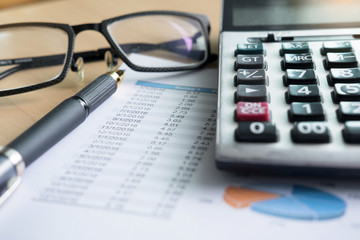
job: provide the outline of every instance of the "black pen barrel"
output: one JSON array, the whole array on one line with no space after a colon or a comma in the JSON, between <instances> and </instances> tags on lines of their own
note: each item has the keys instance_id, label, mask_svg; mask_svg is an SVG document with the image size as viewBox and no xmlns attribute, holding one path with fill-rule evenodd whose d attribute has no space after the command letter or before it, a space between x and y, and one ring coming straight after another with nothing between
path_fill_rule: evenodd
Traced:
<instances>
[{"instance_id":1,"label":"black pen barrel","mask_svg":"<svg viewBox=\"0 0 360 240\"><path fill-rule=\"evenodd\" d=\"M84 103L81 99L75 98L70 98L65 100L26 131L9 144L8 147L12 148L17 150L23 158L26 166L30 165L31 163L51 147L63 138L85 120L87 116L87 111Z\"/></svg>"},{"instance_id":2,"label":"black pen barrel","mask_svg":"<svg viewBox=\"0 0 360 240\"><path fill-rule=\"evenodd\" d=\"M21 135L8 145L8 148L15 149L22 157L27 167L30 164L59 141L84 121L89 114L93 111L114 93L117 88L117 82L121 80L119 74L123 76L123 72L104 74L100 76L79 92L74 96L65 100Z\"/></svg>"}]
</instances>

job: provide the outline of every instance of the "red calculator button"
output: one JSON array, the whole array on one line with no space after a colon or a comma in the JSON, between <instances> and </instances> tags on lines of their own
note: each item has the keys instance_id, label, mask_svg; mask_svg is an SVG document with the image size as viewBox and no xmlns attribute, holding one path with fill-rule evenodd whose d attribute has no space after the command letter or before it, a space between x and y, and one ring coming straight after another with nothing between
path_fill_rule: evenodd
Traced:
<instances>
[{"instance_id":1,"label":"red calculator button","mask_svg":"<svg viewBox=\"0 0 360 240\"><path fill-rule=\"evenodd\" d=\"M251 121L249 122L256 121L269 121L270 119L270 114L269 107L267 102L238 102L235 114L235 117L237 121Z\"/></svg>"}]
</instances>

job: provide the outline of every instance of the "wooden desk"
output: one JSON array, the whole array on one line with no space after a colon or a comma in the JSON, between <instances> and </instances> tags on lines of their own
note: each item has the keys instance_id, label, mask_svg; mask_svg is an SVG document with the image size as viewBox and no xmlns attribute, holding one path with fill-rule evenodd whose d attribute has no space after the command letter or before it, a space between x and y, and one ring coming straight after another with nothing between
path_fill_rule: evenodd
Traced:
<instances>
[{"instance_id":1,"label":"wooden desk","mask_svg":"<svg viewBox=\"0 0 360 240\"><path fill-rule=\"evenodd\" d=\"M122 0L85 0L59 1L49 0L0 11L0 22L3 24L7 23L35 21L68 23L69 24L78 24L95 22L99 22L104 19L132 12L148 10L173 10L200 13L208 15L211 21L212 31L210 38L212 52L218 52L218 37L220 17L221 0L184 0L180 1L170 0L134 0L130 1ZM74 94L99 75L106 72L105 62L97 62L93 63L85 64L85 81L84 85L79 85L75 79L75 73L70 71L63 82L54 86L28 93L6 97L0 97L0 145L5 145L11 141L43 116L63 100L68 97ZM97 49L99 42L105 43L105 39L98 33L89 31L81 34L77 37L75 45L75 50L90 46L89 50Z\"/></svg>"}]
</instances>

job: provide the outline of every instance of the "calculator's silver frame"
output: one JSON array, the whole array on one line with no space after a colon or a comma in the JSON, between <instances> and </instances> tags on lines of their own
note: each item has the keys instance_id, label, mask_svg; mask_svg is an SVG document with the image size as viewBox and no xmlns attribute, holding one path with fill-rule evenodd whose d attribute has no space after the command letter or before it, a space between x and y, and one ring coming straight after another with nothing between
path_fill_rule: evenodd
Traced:
<instances>
[{"instance_id":1,"label":"calculator's silver frame","mask_svg":"<svg viewBox=\"0 0 360 240\"><path fill-rule=\"evenodd\" d=\"M279 31L221 31L219 42L219 81L216 146L216 163L219 169L247 171L252 170L259 172L291 173L355 176L360 176L360 144L345 144L341 137L335 137L330 144L292 144L290 137L290 130L292 126L283 110L279 112L274 106L279 103L286 105L283 93L286 88L282 83L282 72L273 73L271 63L269 63L269 88L280 88L282 97L271 96L270 108L272 112L272 117L276 120L277 128L281 128L280 135L281 141L277 143L235 143L234 138L236 123L233 119L233 114L235 107L225 107L234 105L233 94L224 94L235 91L232 79L236 73L233 69L234 59L234 52L237 43L247 41L249 37L254 38L265 38L272 33L276 38L287 37L300 37L307 36L310 43L310 47L315 45L318 50L322 39L329 39L329 36L338 36L333 39L344 39L355 34L360 34L360 28L343 28L341 29L322 29ZM337 105L324 106L327 114L327 120L332 134L341 134L342 124L338 123L335 113ZM280 64L281 58L278 53L281 42L265 43L263 44L270 47L270 51L276 51L266 53L267 57L276 54L276 64ZM324 73L320 73L320 88L330 88L325 81L326 77ZM331 101L330 96L323 96L325 102ZM322 67L322 62L315 62L317 68ZM274 77L279 81L274 85ZM321 56L318 51L312 53ZM356 57L360 60L359 51ZM360 39L355 43L360 45Z\"/></svg>"}]
</instances>

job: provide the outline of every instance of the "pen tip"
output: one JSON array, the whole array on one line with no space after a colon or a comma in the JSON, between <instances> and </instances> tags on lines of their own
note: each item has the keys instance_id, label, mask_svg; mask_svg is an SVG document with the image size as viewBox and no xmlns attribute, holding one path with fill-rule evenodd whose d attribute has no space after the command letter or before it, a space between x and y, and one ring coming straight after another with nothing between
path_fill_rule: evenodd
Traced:
<instances>
[{"instance_id":1,"label":"pen tip","mask_svg":"<svg viewBox=\"0 0 360 240\"><path fill-rule=\"evenodd\" d=\"M125 73L125 70L119 70L112 72L108 73L108 75L109 75L117 82L118 86L119 84L123 78Z\"/></svg>"}]
</instances>

